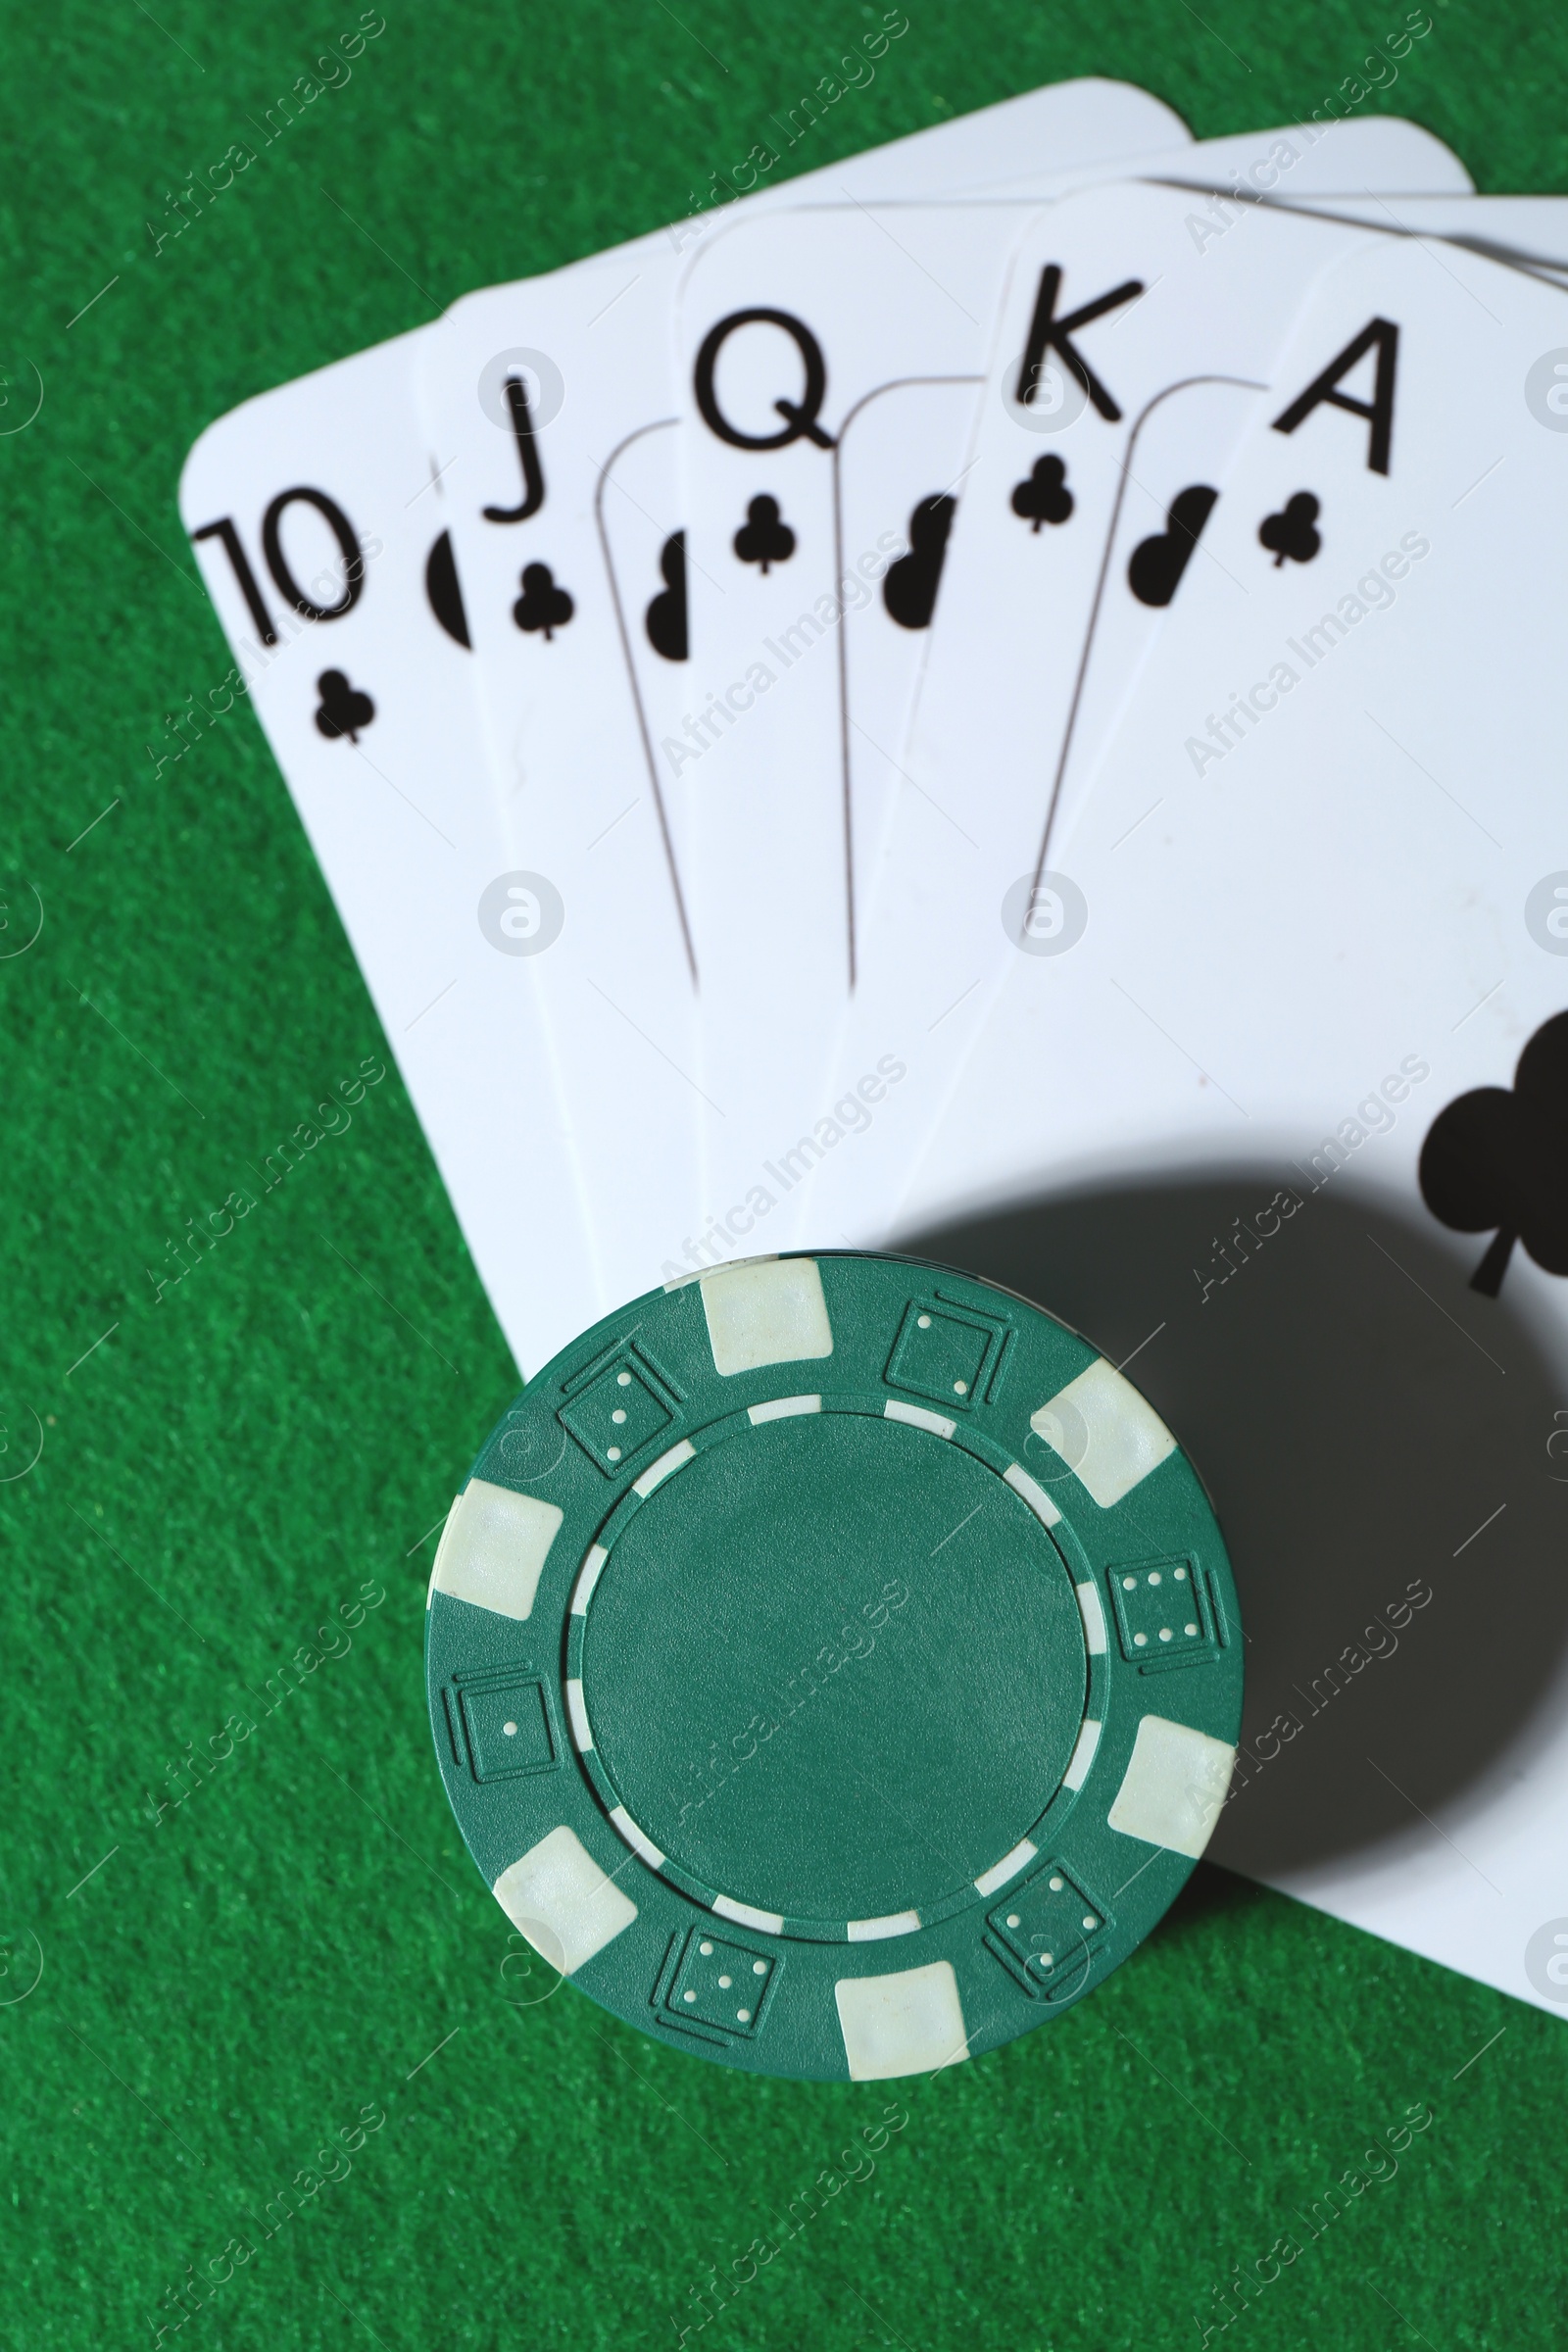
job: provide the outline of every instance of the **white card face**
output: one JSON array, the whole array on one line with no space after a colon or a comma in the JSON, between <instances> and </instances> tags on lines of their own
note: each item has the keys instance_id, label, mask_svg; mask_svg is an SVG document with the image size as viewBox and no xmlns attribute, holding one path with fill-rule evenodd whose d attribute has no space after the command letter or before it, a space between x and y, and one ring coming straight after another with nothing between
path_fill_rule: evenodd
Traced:
<instances>
[{"instance_id":1,"label":"white card face","mask_svg":"<svg viewBox=\"0 0 1568 2352\"><path fill-rule=\"evenodd\" d=\"M964 482L964 455L971 436L979 381L933 381L893 384L860 405L841 435L838 456L839 512L845 545L886 551L891 558L872 595L847 606L839 625L843 643L842 780L849 858L846 890L852 923L858 931L899 784L906 779L904 745L927 634L934 625L948 540Z\"/></svg>"},{"instance_id":2,"label":"white card face","mask_svg":"<svg viewBox=\"0 0 1568 2352\"><path fill-rule=\"evenodd\" d=\"M446 486L511 865L537 876L556 921L535 965L607 1294L616 1301L689 1268L693 1250L732 1256L746 1226L710 1229L700 1210L699 1156L702 1125L722 1130L729 1108L704 1089L697 1070L696 967L666 798L649 753L625 657L637 614L607 566L607 535L626 514L624 497L608 498L605 467L673 409L672 297L682 262L716 232L708 216L549 277L467 297L429 335L418 383L421 408ZM1114 84L1040 91L1004 110L995 150L971 124L947 125L833 170L835 187L919 186L987 161L1005 170L1042 145L1072 163L1153 146L1168 118ZM727 211L778 209L782 187Z\"/></svg>"},{"instance_id":3,"label":"white card face","mask_svg":"<svg viewBox=\"0 0 1568 2352\"><path fill-rule=\"evenodd\" d=\"M1259 1367L1236 1362L1199 1448L1257 1628L1239 1790L1213 1853L1370 1931L1543 2006L1557 2006L1537 1947L1560 1901L1568 1811L1568 1734L1554 1416L1568 1381L1568 1265L1554 1154L1568 1126L1568 988L1561 808L1568 712L1553 685L1568 625L1568 580L1540 555L1543 525L1568 491L1568 314L1557 288L1472 256L1385 238L1343 261L1314 287L1202 532L1134 700L1058 857L1089 909L1070 952L1016 955L917 1184L920 1212L1076 1188L1112 1204L1098 1247L1134 1256L1154 1197L1245 1177L1265 1212L1196 1236L1180 1303L1152 1284L1138 1373L1182 1427L1182 1366L1203 1352L1190 1327L1307 1266L1327 1320L1298 1289L1294 1348L1269 1357L1286 1433L1273 1444L1246 1402ZM1373 1567L1401 1608L1422 1589L1403 1699L1352 1704L1339 1693L1386 1642L1371 1627ZM1336 1642L1312 1595L1324 1582L1346 1614Z\"/></svg>"},{"instance_id":4,"label":"white card face","mask_svg":"<svg viewBox=\"0 0 1568 2352\"><path fill-rule=\"evenodd\" d=\"M677 418L669 416L637 427L605 463L598 497L605 551L645 761L667 814L678 871L690 881L692 799L681 783L682 771L700 759L702 739L692 708L687 536L680 494Z\"/></svg>"},{"instance_id":5,"label":"white card face","mask_svg":"<svg viewBox=\"0 0 1568 2352\"><path fill-rule=\"evenodd\" d=\"M410 334L245 404L208 429L185 462L180 512L242 674L325 876L496 1313L519 1366L531 1373L607 1304L580 1211L572 1144L564 1124L528 950L535 904L501 845L442 491L417 427L410 373L420 337Z\"/></svg>"},{"instance_id":6,"label":"white card face","mask_svg":"<svg viewBox=\"0 0 1568 2352\"><path fill-rule=\"evenodd\" d=\"M1173 387L1150 406L1131 434L1112 509L1110 527L1053 768L1036 819L1039 864L1051 871L1053 845L1070 836L1098 760L1132 696L1166 617L1183 592L1190 566L1218 561L1203 537L1234 456L1267 392L1262 384L1201 379ZM1051 938L1048 889L1042 891L1031 937Z\"/></svg>"}]
</instances>

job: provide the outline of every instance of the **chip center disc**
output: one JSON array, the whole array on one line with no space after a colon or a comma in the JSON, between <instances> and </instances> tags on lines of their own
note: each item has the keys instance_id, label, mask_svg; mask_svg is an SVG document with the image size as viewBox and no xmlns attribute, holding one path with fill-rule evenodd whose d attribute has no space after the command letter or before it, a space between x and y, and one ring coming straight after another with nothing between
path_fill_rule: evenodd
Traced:
<instances>
[{"instance_id":1,"label":"chip center disc","mask_svg":"<svg viewBox=\"0 0 1568 2352\"><path fill-rule=\"evenodd\" d=\"M902 1421L843 1409L769 1421L708 1445L645 1499L615 1538L589 1606L582 1649L582 1691L601 1763L641 1833L707 1888L800 1926L836 1927L937 1907L998 1862L1038 1820L1065 1773L1085 1707L1087 1660L1072 1581L1044 1525L999 1474L961 1446Z\"/></svg>"}]
</instances>

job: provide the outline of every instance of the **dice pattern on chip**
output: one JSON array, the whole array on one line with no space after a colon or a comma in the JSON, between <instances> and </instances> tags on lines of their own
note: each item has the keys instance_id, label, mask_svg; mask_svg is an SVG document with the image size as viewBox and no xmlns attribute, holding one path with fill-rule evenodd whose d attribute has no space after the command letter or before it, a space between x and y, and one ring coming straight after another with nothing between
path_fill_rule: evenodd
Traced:
<instances>
[{"instance_id":1,"label":"dice pattern on chip","mask_svg":"<svg viewBox=\"0 0 1568 2352\"><path fill-rule=\"evenodd\" d=\"M662 1384L634 1351L625 1351L575 1392L560 1411L558 1419L606 1475L614 1476L621 1467L662 1439L675 1419L672 1401L662 1393Z\"/></svg>"},{"instance_id":2,"label":"dice pattern on chip","mask_svg":"<svg viewBox=\"0 0 1568 2352\"><path fill-rule=\"evenodd\" d=\"M1106 1913L1058 1864L1050 1863L1003 1895L986 1917L986 1939L1020 1983L1037 1997L1048 1997L1077 1986L1095 1945L1108 1925Z\"/></svg>"},{"instance_id":3,"label":"dice pattern on chip","mask_svg":"<svg viewBox=\"0 0 1568 2352\"><path fill-rule=\"evenodd\" d=\"M555 1769L560 1759L544 1683L529 1673L515 1672L457 1683L456 1693L467 1760L475 1782L488 1783Z\"/></svg>"},{"instance_id":4,"label":"dice pattern on chip","mask_svg":"<svg viewBox=\"0 0 1568 2352\"><path fill-rule=\"evenodd\" d=\"M730 2037L751 2038L759 2029L766 1996L781 1964L776 1956L700 1928L691 1931L664 1986L662 2006L671 2022Z\"/></svg>"},{"instance_id":5,"label":"dice pattern on chip","mask_svg":"<svg viewBox=\"0 0 1568 2352\"><path fill-rule=\"evenodd\" d=\"M1115 1622L1124 1657L1147 1671L1166 1665L1197 1662L1216 1656L1221 1645L1201 1565L1190 1557L1172 1557L1115 1566L1107 1574Z\"/></svg>"},{"instance_id":6,"label":"dice pattern on chip","mask_svg":"<svg viewBox=\"0 0 1568 2352\"><path fill-rule=\"evenodd\" d=\"M885 1374L889 1385L963 1411L993 1390L1008 1334L1006 1326L935 1299L915 1298L906 1306Z\"/></svg>"}]
</instances>

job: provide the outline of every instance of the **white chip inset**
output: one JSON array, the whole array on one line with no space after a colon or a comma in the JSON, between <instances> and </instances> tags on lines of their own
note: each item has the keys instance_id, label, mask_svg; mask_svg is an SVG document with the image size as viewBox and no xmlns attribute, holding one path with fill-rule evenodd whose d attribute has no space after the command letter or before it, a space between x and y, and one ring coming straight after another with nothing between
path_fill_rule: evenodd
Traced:
<instances>
[{"instance_id":1,"label":"white chip inset","mask_svg":"<svg viewBox=\"0 0 1568 2352\"><path fill-rule=\"evenodd\" d=\"M608 1549L596 1544L590 1547L579 1573L570 1603L570 1614L585 1615L597 1584L609 1557Z\"/></svg>"},{"instance_id":2,"label":"white chip inset","mask_svg":"<svg viewBox=\"0 0 1568 2352\"><path fill-rule=\"evenodd\" d=\"M777 1398L748 1407L748 1418L754 1427L778 1419L821 1413L821 1395L811 1394Z\"/></svg>"},{"instance_id":3,"label":"white chip inset","mask_svg":"<svg viewBox=\"0 0 1568 2352\"><path fill-rule=\"evenodd\" d=\"M438 1547L427 1582L426 1606L427 1614L431 1607L436 1587L436 1576L441 1563L440 1546L438 1543ZM451 1508L456 1511L458 1497ZM451 1517L451 1512L449 1512L449 1522Z\"/></svg>"},{"instance_id":4,"label":"white chip inset","mask_svg":"<svg viewBox=\"0 0 1568 2352\"><path fill-rule=\"evenodd\" d=\"M645 1498L669 1476L695 1457L695 1448L689 1440L681 1440L654 1462L633 1484L635 1493Z\"/></svg>"},{"instance_id":5,"label":"white chip inset","mask_svg":"<svg viewBox=\"0 0 1568 2352\"><path fill-rule=\"evenodd\" d=\"M1026 1837L1007 1854L973 1882L977 1891L986 1898L996 1892L1036 1857L1039 1848Z\"/></svg>"},{"instance_id":6,"label":"white chip inset","mask_svg":"<svg viewBox=\"0 0 1568 2352\"><path fill-rule=\"evenodd\" d=\"M1031 1416L1031 1428L1051 1444L1054 1433L1080 1425L1088 1438L1083 1458L1070 1466L1099 1506L1110 1509L1176 1449L1176 1441L1139 1392L1104 1359L1099 1359Z\"/></svg>"},{"instance_id":7,"label":"white chip inset","mask_svg":"<svg viewBox=\"0 0 1568 2352\"><path fill-rule=\"evenodd\" d=\"M700 1286L715 1370L725 1377L776 1363L831 1355L833 1337L816 1260L803 1257L787 1259L769 1258L737 1264L701 1276Z\"/></svg>"},{"instance_id":8,"label":"white chip inset","mask_svg":"<svg viewBox=\"0 0 1568 2352\"><path fill-rule=\"evenodd\" d=\"M890 1399L883 1405L884 1417L925 1430L945 1440L951 1440L955 1435L956 1425L954 1421L931 1410L896 1399Z\"/></svg>"},{"instance_id":9,"label":"white chip inset","mask_svg":"<svg viewBox=\"0 0 1568 2352\"><path fill-rule=\"evenodd\" d=\"M916 1932L922 1926L917 1909L899 1913L847 1923L847 1940L853 1943L880 1940Z\"/></svg>"},{"instance_id":10,"label":"white chip inset","mask_svg":"<svg viewBox=\"0 0 1568 2352\"><path fill-rule=\"evenodd\" d=\"M1223 1805L1235 1759L1235 1747L1182 1724L1151 1714L1142 1718L1122 1785L1107 1816L1110 1827L1125 1835L1196 1859L1203 1853Z\"/></svg>"},{"instance_id":11,"label":"white chip inset","mask_svg":"<svg viewBox=\"0 0 1568 2352\"><path fill-rule=\"evenodd\" d=\"M950 1962L939 1962L884 1976L840 1979L835 1994L851 2080L860 2082L895 2079L922 2072L930 2072L968 2058L966 2031L956 1975Z\"/></svg>"},{"instance_id":12,"label":"white chip inset","mask_svg":"<svg viewBox=\"0 0 1568 2352\"><path fill-rule=\"evenodd\" d=\"M506 1870L494 1885L495 1894L514 1926L550 1963L569 1975L630 1926L637 1917L637 1906L597 1864L567 1824L557 1827ZM541 1929L554 1940L556 1950L541 1941L533 1931Z\"/></svg>"},{"instance_id":13,"label":"white chip inset","mask_svg":"<svg viewBox=\"0 0 1568 2352\"><path fill-rule=\"evenodd\" d=\"M531 1613L539 1579L564 1513L555 1505L473 1477L455 1502L443 1532L431 1579L431 1592L438 1591L507 1617L524 1621Z\"/></svg>"},{"instance_id":14,"label":"white chip inset","mask_svg":"<svg viewBox=\"0 0 1568 2352\"><path fill-rule=\"evenodd\" d=\"M628 1845L655 1871L662 1870L666 1857L622 1806L616 1805L611 1809L609 1818Z\"/></svg>"},{"instance_id":15,"label":"white chip inset","mask_svg":"<svg viewBox=\"0 0 1568 2352\"><path fill-rule=\"evenodd\" d=\"M1089 1582L1074 1585L1084 1628L1087 1647L1091 1655L1102 1654L1107 1646L1104 1614L1097 1585Z\"/></svg>"},{"instance_id":16,"label":"white chip inset","mask_svg":"<svg viewBox=\"0 0 1568 2352\"><path fill-rule=\"evenodd\" d=\"M1062 1786L1074 1791L1082 1787L1092 1765L1101 1735L1102 1725L1099 1720L1086 1717L1082 1723L1072 1756L1063 1777Z\"/></svg>"},{"instance_id":17,"label":"white chip inset","mask_svg":"<svg viewBox=\"0 0 1568 2352\"><path fill-rule=\"evenodd\" d=\"M783 1916L764 1911L721 1894L714 1897L712 1908L716 1915L766 1934L781 1935L783 1930Z\"/></svg>"},{"instance_id":18,"label":"white chip inset","mask_svg":"<svg viewBox=\"0 0 1568 2352\"><path fill-rule=\"evenodd\" d=\"M1045 1491L1019 1464L1013 1463L1004 1474L1004 1482L1016 1492L1045 1526L1051 1527L1059 1522L1062 1513Z\"/></svg>"}]
</instances>

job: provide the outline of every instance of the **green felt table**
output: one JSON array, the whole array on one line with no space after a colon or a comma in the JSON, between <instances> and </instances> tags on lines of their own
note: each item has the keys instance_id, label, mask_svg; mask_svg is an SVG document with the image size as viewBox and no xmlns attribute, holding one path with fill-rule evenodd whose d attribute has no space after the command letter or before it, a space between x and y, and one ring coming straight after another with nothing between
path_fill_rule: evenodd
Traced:
<instances>
[{"instance_id":1,"label":"green felt table","mask_svg":"<svg viewBox=\"0 0 1568 2352\"><path fill-rule=\"evenodd\" d=\"M1198 2343L1238 2265L1254 2282L1234 2322L1257 2347L1544 2346L1562 2342L1564 2025L1210 1868L1111 1984L1054 2027L928 2083L825 2087L724 2074L636 2035L566 1986L550 1999L466 1856L428 1749L420 1646L433 1531L514 1375L325 891L255 721L241 707L174 761L166 717L223 678L228 658L175 515L179 465L202 426L243 398L431 318L467 289L558 265L682 214L878 17L850 3L386 8L352 72L160 249L174 193L240 142L359 10L290 5L11 5L4 12L0 662L5 1341L0 2132L11 2210L0 2252L0 2333L28 2352L181 2341L213 2347L662 2346L946 2346L1091 2352ZM1402 20L1403 8L1170 0L935 8L910 0L908 34L790 154L801 170L1052 79L1091 72L1139 78L1207 136L1310 115ZM1484 190L1568 186L1568 20L1433 0L1434 25L1380 96L1451 143ZM352 1116L181 1282L156 1295L174 1243L342 1081L387 1062ZM1311 2208L1369 2167L1381 2174L1313 2236ZM180 1758L233 1745L181 1803Z\"/></svg>"}]
</instances>

